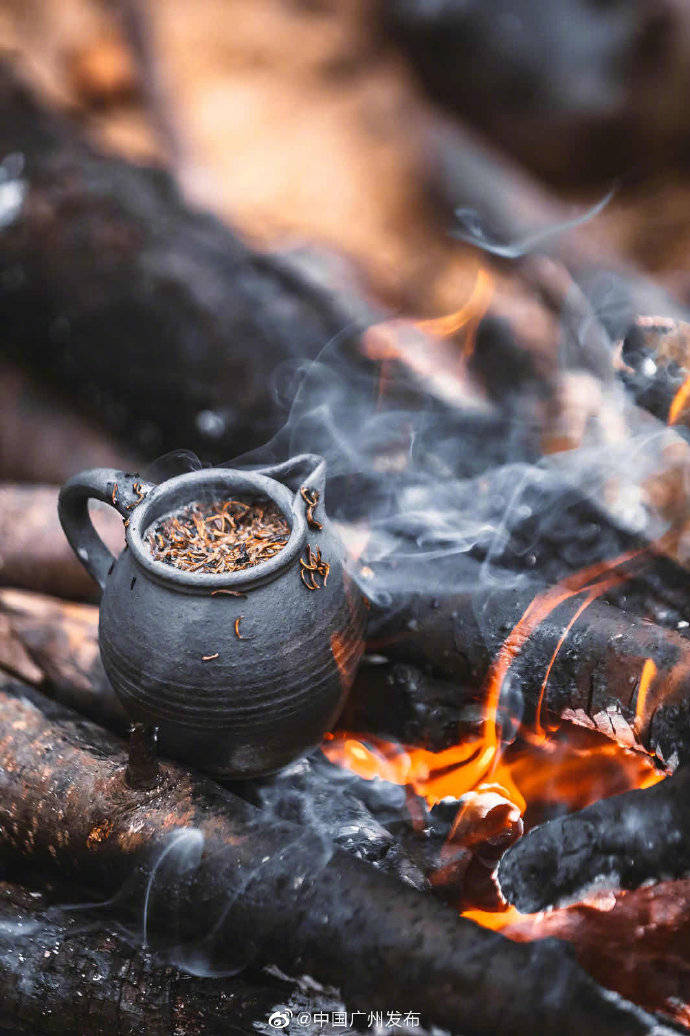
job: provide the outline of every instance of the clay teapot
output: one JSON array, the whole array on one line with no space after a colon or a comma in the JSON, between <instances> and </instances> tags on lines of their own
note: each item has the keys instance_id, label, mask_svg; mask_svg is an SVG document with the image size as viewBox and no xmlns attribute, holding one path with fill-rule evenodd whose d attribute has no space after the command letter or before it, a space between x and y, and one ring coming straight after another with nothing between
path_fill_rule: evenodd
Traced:
<instances>
[{"instance_id":1,"label":"clay teapot","mask_svg":"<svg viewBox=\"0 0 690 1036\"><path fill-rule=\"evenodd\" d=\"M144 482L136 475L106 468L86 471L68 480L59 494L59 516L68 541L102 590L99 627L100 652L106 672L131 721L157 727L163 751L223 778L243 778L273 772L319 741L341 711L363 649L365 601L343 566L344 548L329 524L324 505L325 460L315 455L301 455L283 464L260 470L213 468L184 473L157 485ZM216 502L233 498L267 498L275 503L291 526L287 545L274 556L250 568L219 574L184 571L154 557L147 542L147 531L162 518L194 502ZM125 521L126 547L116 560L95 531L87 511L90 498L115 506ZM301 577L300 558L309 556L309 546L331 565L326 584L313 591Z\"/></svg>"}]
</instances>

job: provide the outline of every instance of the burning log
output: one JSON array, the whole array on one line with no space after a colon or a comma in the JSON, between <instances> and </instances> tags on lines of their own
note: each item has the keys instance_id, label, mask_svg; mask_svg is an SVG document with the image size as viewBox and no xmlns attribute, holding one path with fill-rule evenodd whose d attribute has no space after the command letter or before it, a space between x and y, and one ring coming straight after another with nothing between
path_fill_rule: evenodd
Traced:
<instances>
[{"instance_id":1,"label":"burning log","mask_svg":"<svg viewBox=\"0 0 690 1036\"><path fill-rule=\"evenodd\" d=\"M627 616L613 606L594 600L577 615L587 598L586 591L541 596L533 589L490 594L469 594L433 599L412 595L402 608L373 615L370 647L398 661L392 665L363 666L341 720L341 726L439 750L457 741L459 723L475 731L486 713L485 688L493 675L500 719L511 722L510 713L517 707L525 723L566 718L594 728L628 746L639 742L671 765L686 757L690 744L687 687L690 671L690 643L678 634ZM61 702L120 732L126 730L125 715L101 667L97 640L98 612L94 606L69 604L26 592L0 589L0 610L12 634L0 643L0 666L39 686L44 683ZM539 624L531 617L520 627L520 620L535 600L544 614ZM520 686L519 704L510 688ZM37 682L32 666L42 675Z\"/></svg>"},{"instance_id":2,"label":"burning log","mask_svg":"<svg viewBox=\"0 0 690 1036\"><path fill-rule=\"evenodd\" d=\"M5 625L0 630L0 668L39 688L59 702L117 733L124 734L128 728L128 719L103 670L98 649L98 610L94 605L69 603L35 593L0 589L0 618ZM460 724L473 733L479 729L482 719L481 706L468 695L464 705L459 698L457 683L436 679L420 669L404 663L366 664L361 666L339 722L341 728L368 732L374 735L438 751L458 742Z\"/></svg>"},{"instance_id":3,"label":"burning log","mask_svg":"<svg viewBox=\"0 0 690 1036\"><path fill-rule=\"evenodd\" d=\"M129 788L123 779L126 756L119 742L20 685L4 679L0 697L0 845L7 852L40 867L51 867L115 894L127 883L119 908L123 916L137 907L137 891L144 896L143 924L148 935L222 968L242 966L253 960L270 962L288 971L307 971L322 981L338 984L349 1001L393 1004L403 991L426 1019L469 1034L494 1033L575 1033L595 1024L599 1033L660 1033L666 1030L651 1016L600 990L556 943L515 944L454 916L447 909L337 850L297 826L267 817L230 793L173 765L164 764L161 784L146 793Z\"/></svg>"},{"instance_id":4,"label":"burning log","mask_svg":"<svg viewBox=\"0 0 690 1036\"><path fill-rule=\"evenodd\" d=\"M502 931L510 937L519 940L553 936L572 943L581 964L603 984L625 996L632 996L649 1010L661 1011L679 1023L690 1024L690 880L678 880L641 888L633 892L603 894L590 902L513 920Z\"/></svg>"},{"instance_id":5,"label":"burning log","mask_svg":"<svg viewBox=\"0 0 690 1036\"><path fill-rule=\"evenodd\" d=\"M540 724L550 718L580 721L628 745L640 744L672 767L690 754L690 642L679 634L632 617L597 599L610 585L610 575L590 573L568 579L544 592L532 587L441 596L410 595L400 607L375 615L370 630L372 649L397 660L408 662L461 686L459 701L483 691L490 715L503 708L521 715L523 722Z\"/></svg>"},{"instance_id":6,"label":"burning log","mask_svg":"<svg viewBox=\"0 0 690 1036\"><path fill-rule=\"evenodd\" d=\"M379 737L438 751L457 743L463 729L473 733L479 729L482 719L481 707L468 694L464 704L456 682L437 679L420 669L405 663L381 664L368 664L366 659L360 666L356 679L338 723L339 727L346 730L366 732Z\"/></svg>"},{"instance_id":7,"label":"burning log","mask_svg":"<svg viewBox=\"0 0 690 1036\"><path fill-rule=\"evenodd\" d=\"M579 812L552 820L535 828L509 849L499 865L499 880L503 895L521 911L532 912L573 899L582 899L589 888L636 888L649 879L661 880L686 876L690 870L690 767L683 767L673 776L650 788L633 790L595 803Z\"/></svg>"},{"instance_id":8,"label":"burning log","mask_svg":"<svg viewBox=\"0 0 690 1036\"><path fill-rule=\"evenodd\" d=\"M2 303L3 340L19 364L56 385L134 449L149 455L186 445L220 461L271 436L284 420L267 373L286 360L312 357L343 328L374 314L352 291L338 294L295 259L253 253L235 234L211 216L188 209L168 174L95 153L67 120L41 106L17 80L6 62L0 70L0 152L7 157L2 171L11 203L3 214Z\"/></svg>"},{"instance_id":9,"label":"burning log","mask_svg":"<svg viewBox=\"0 0 690 1036\"><path fill-rule=\"evenodd\" d=\"M4 1030L58 1035L87 1032L92 1036L141 1036L217 1036L218 1032L252 1031L253 1022L266 1020L280 1003L297 1003L311 1013L333 1006L322 996L305 994L296 984L253 969L232 978L201 977L183 973L128 942L116 928L90 918L86 925L83 912L54 905L55 889L49 899L44 892L3 881L0 885L0 1024ZM75 902L75 890L67 885L56 890L61 899Z\"/></svg>"}]
</instances>

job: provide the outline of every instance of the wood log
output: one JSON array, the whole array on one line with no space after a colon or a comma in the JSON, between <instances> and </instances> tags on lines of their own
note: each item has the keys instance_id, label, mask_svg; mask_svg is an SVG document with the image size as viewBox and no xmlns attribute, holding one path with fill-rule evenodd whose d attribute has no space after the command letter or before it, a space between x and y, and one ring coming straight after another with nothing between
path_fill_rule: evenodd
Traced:
<instances>
[{"instance_id":1,"label":"wood log","mask_svg":"<svg viewBox=\"0 0 690 1036\"><path fill-rule=\"evenodd\" d=\"M370 627L370 648L391 658L407 662L460 685L464 696L481 693L492 709L504 707L528 724L563 718L585 723L630 746L638 743L672 768L690 757L690 642L678 633L635 618L597 599L597 580L589 584L566 580L547 590L520 585L513 589L440 596L408 595L399 608L380 613Z\"/></svg>"},{"instance_id":2,"label":"wood log","mask_svg":"<svg viewBox=\"0 0 690 1036\"><path fill-rule=\"evenodd\" d=\"M632 323L620 345L620 376L635 400L664 422L674 425L687 438L690 419L690 323L665 316L657 317L642 315Z\"/></svg>"},{"instance_id":3,"label":"wood log","mask_svg":"<svg viewBox=\"0 0 690 1036\"><path fill-rule=\"evenodd\" d=\"M552 936L572 942L579 962L604 985L636 1000L648 1009L662 1012L681 1024L690 1025L690 879L664 882L614 895L610 893L596 897L590 902L516 919L501 930L510 937L520 940Z\"/></svg>"},{"instance_id":4,"label":"wood log","mask_svg":"<svg viewBox=\"0 0 690 1036\"><path fill-rule=\"evenodd\" d=\"M0 152L9 157L3 173L11 201L3 215L3 249L1 257L3 346L24 368L56 387L138 453L149 456L183 446L201 451L207 459L224 460L270 437L285 420L270 375L279 364L311 358L342 329L375 319L375 310L321 261L319 278L308 271L309 262L254 252L216 218L188 208L167 173L96 153L66 119L38 104L5 61L0 69Z\"/></svg>"},{"instance_id":5,"label":"wood log","mask_svg":"<svg viewBox=\"0 0 690 1036\"><path fill-rule=\"evenodd\" d=\"M366 667L361 671L340 724L344 727L439 749L457 740L458 722L475 731L484 711L487 684L499 655L506 664L498 704L498 721L519 715L525 724L565 718L594 728L627 746L639 744L672 768L687 757L690 746L690 642L679 634L630 617L613 606L594 600L576 617L587 597L583 590L559 602L557 593L543 599L552 606L537 623L527 622L518 636L509 637L540 591L534 586L528 589L434 597L408 595L402 605L373 613L370 631L370 649L396 660L392 666ZM69 604L36 594L0 589L0 612L8 631L0 640L0 667L38 686L44 686L64 704L119 732L127 730L127 720L101 666L97 636L98 611L94 606ZM507 654L500 654L503 643L509 643Z\"/></svg>"},{"instance_id":6,"label":"wood log","mask_svg":"<svg viewBox=\"0 0 690 1036\"><path fill-rule=\"evenodd\" d=\"M650 788L633 790L595 803L578 812L549 821L535 828L507 850L499 866L498 876L503 895L523 912L531 912L584 897L589 888L637 889L644 881L685 877L690 871L690 767L683 767L673 776Z\"/></svg>"},{"instance_id":7,"label":"wood log","mask_svg":"<svg viewBox=\"0 0 690 1036\"><path fill-rule=\"evenodd\" d=\"M323 832L342 848L419 887L421 874L439 867L438 850L445 841L454 815L451 811L439 842L434 829L440 820L432 816L434 831L433 845L411 833L402 789L383 782L363 782L346 771L323 772L323 764L311 757L290 772L242 788L242 795L278 816ZM90 606L69 606L30 594L6 591L0 598L3 613L15 621L14 636L29 652L42 682L46 668L53 676L49 691L62 700L70 700L84 712L123 729L127 724L98 664L96 640L97 610ZM342 726L439 750L457 742L459 718L469 730L479 728L481 709L469 701L464 709L459 706L457 685L437 680L411 666L378 664L362 667L341 721ZM455 905L459 894L458 881L464 886L469 878L447 874L448 888L434 878L435 892ZM605 984L629 995L630 985L617 986L610 965L605 970ZM586 923L580 936L572 936L579 954L581 945L591 947ZM658 995L645 1001L646 1006L661 1007ZM80 677L75 655L87 661ZM462 862L472 861L472 853L465 851ZM671 975L661 988L666 989L675 981ZM538 929L532 929L531 939L541 937Z\"/></svg>"},{"instance_id":8,"label":"wood log","mask_svg":"<svg viewBox=\"0 0 690 1036\"><path fill-rule=\"evenodd\" d=\"M58 487L0 483L0 585L21 587L73 599L96 599L95 586L67 542L57 516ZM94 517L99 533L113 552L119 553L124 543L121 519L113 510L102 505L94 505Z\"/></svg>"},{"instance_id":9,"label":"wood log","mask_svg":"<svg viewBox=\"0 0 690 1036\"><path fill-rule=\"evenodd\" d=\"M318 749L279 773L258 781L235 783L235 787L246 799L285 819L293 820L329 838L335 844L386 873L394 874L416 888L425 887L426 861L407 808L404 789L382 782L369 782L330 764ZM19 591L0 591L0 668L32 684L63 705L124 736L130 724L102 668L98 646L98 610L94 606L69 604L43 596Z\"/></svg>"},{"instance_id":10,"label":"wood log","mask_svg":"<svg viewBox=\"0 0 690 1036\"><path fill-rule=\"evenodd\" d=\"M560 317L565 340L560 346L567 367L587 369L610 380L614 355L611 344L623 338L638 314L683 318L684 306L657 282L642 274L617 248L612 236L592 217L598 210L580 209L579 215L519 164L466 127L432 113L418 129L420 173L439 206L449 218L460 211L456 234L504 260L517 261L517 273L541 298L548 310Z\"/></svg>"},{"instance_id":11,"label":"wood log","mask_svg":"<svg viewBox=\"0 0 690 1036\"><path fill-rule=\"evenodd\" d=\"M127 941L122 931L79 910L62 907L57 902L76 902L81 894L68 885L53 888L48 896L43 888L24 887L4 880L0 885L0 1025L4 1033L31 1033L43 1036L71 1036L78 1031L95 1036L142 1036L217 1036L221 1033L252 1032L254 1022L265 1023L277 1006L291 1003L311 1013L340 1007L323 994L305 992L297 984L254 968L231 978L187 974Z\"/></svg>"},{"instance_id":12,"label":"wood log","mask_svg":"<svg viewBox=\"0 0 690 1036\"><path fill-rule=\"evenodd\" d=\"M230 793L171 764L163 764L163 781L148 793L131 789L123 781L126 756L119 742L20 684L4 679L0 697L0 850L40 867L55 869L116 895L126 881L127 892L118 898L119 911L156 940L224 968L260 961L338 985L349 1002L395 1003L403 994L428 1021L470 1034L507 1033L578 1033L587 1025L604 1034L666 1033L674 1030L610 993L603 993L555 942L519 945L454 916L449 910L295 826L266 816Z\"/></svg>"},{"instance_id":13,"label":"wood log","mask_svg":"<svg viewBox=\"0 0 690 1036\"><path fill-rule=\"evenodd\" d=\"M218 220L188 208L170 178L161 169L148 169L94 152L69 122L42 107L17 81L6 63L0 71L0 144L5 154L22 154L22 162L7 173L18 203L8 214L0 272L5 288L0 304L6 352L43 383L49 383L125 443L135 455L148 457L183 445L199 451L205 460L224 461L271 437L284 421L289 400L276 390L275 371L296 368L334 340L352 363L352 381L370 362L372 385L378 379L378 363L397 354L416 383L449 408L470 407L477 426L476 401L486 407L486 398L458 364L455 343L442 344L413 323L389 321L383 308L371 303L344 262L314 249L280 255L255 253ZM472 371L504 406L506 393L523 392L530 400L530 413L544 388L543 356L556 338L553 318L538 301L496 300L482 328Z\"/></svg>"},{"instance_id":14,"label":"wood log","mask_svg":"<svg viewBox=\"0 0 690 1036\"><path fill-rule=\"evenodd\" d=\"M574 0L559 0L540 11L517 0L497 0L489 13L480 0L453 0L431 5L421 0L380 0L384 32L400 46L431 96L450 110L481 128L541 175L581 188L584 183L618 175L621 169L653 168L685 153L683 104L687 83L688 15L685 6L660 9L656 5L584 6ZM582 92L582 83L597 84L586 101Z\"/></svg>"}]
</instances>

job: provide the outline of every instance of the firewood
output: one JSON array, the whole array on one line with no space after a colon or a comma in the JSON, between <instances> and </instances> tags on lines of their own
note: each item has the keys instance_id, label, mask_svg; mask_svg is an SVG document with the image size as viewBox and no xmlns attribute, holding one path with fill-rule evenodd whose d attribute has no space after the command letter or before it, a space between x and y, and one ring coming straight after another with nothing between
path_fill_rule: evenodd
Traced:
<instances>
[{"instance_id":1,"label":"firewood","mask_svg":"<svg viewBox=\"0 0 690 1036\"><path fill-rule=\"evenodd\" d=\"M682 320L673 319L667 315L653 316L645 314L636 318L619 344L619 374L638 404L646 408L661 420L675 426L687 437L686 430L690 422L690 325Z\"/></svg>"},{"instance_id":2,"label":"firewood","mask_svg":"<svg viewBox=\"0 0 690 1036\"><path fill-rule=\"evenodd\" d=\"M0 269L5 287L0 306L5 347L22 367L51 383L135 451L150 456L182 446L203 451L206 459L224 460L270 437L285 419L269 375L280 363L314 357L331 338L362 321L376 320L376 311L353 291L339 291L307 271L307 263L253 251L213 216L188 208L168 173L96 153L68 120L42 106L18 80L7 61L0 70L0 148L9 163L3 170L13 201L3 216L3 250Z\"/></svg>"},{"instance_id":3,"label":"firewood","mask_svg":"<svg viewBox=\"0 0 690 1036\"><path fill-rule=\"evenodd\" d=\"M641 620L593 597L566 581L547 591L537 586L442 596L407 595L400 607L374 615L370 629L370 648L393 659L412 664L459 685L458 701L480 694L491 699L500 707L502 691L519 698L523 721L527 724L565 718L592 725L608 736L629 745L639 744L672 767L690 757L690 642L680 634Z\"/></svg>"},{"instance_id":4,"label":"firewood","mask_svg":"<svg viewBox=\"0 0 690 1036\"><path fill-rule=\"evenodd\" d=\"M394 1004L403 994L428 1021L470 1034L495 1033L577 1033L596 1024L599 1034L673 1032L648 1014L603 991L583 973L559 943L518 944L454 916L451 911L292 824L269 817L213 783L165 762L161 784L147 793L128 788L122 777L127 758L120 742L32 691L28 686L4 678L0 698L0 848L31 864L91 883L117 899L120 914L138 922L158 945L166 942L224 969L255 961L271 963L288 972L307 972L321 981L339 985L347 1001ZM116 897L126 881L126 894Z\"/></svg>"},{"instance_id":5,"label":"firewood","mask_svg":"<svg viewBox=\"0 0 690 1036\"><path fill-rule=\"evenodd\" d=\"M100 658L98 643L98 608L92 605L69 603L50 597L25 591L0 589L0 611L3 623L0 633L0 668L37 687L48 687L51 694L63 704L120 734L127 733L129 723L127 717L105 674Z\"/></svg>"},{"instance_id":6,"label":"firewood","mask_svg":"<svg viewBox=\"0 0 690 1036\"><path fill-rule=\"evenodd\" d=\"M373 785L346 771L335 768L317 750L276 775L235 787L254 803L319 831L340 847L419 888L425 885L421 856L407 807L404 790L378 782ZM0 670L13 674L46 692L51 698L117 733L126 735L130 724L102 668L98 646L98 610L92 606L67 603L36 594L19 591L0 591ZM388 828L395 827L395 838Z\"/></svg>"},{"instance_id":7,"label":"firewood","mask_svg":"<svg viewBox=\"0 0 690 1036\"><path fill-rule=\"evenodd\" d=\"M489 13L483 3L448 0L438 5L421 0L379 0L385 33L400 46L432 98L492 136L530 167L549 178L577 186L620 174L621 168L668 166L670 156L682 156L685 143L683 105L687 85L688 13L684 6L651 13L644 5L584 6L576 0L559 0L541 11L515 0L496 0ZM598 84L596 101L583 103L581 85L584 80ZM652 50L657 59L650 68L644 56ZM511 26L506 38L497 26ZM599 40L596 53L586 43Z\"/></svg>"},{"instance_id":8,"label":"firewood","mask_svg":"<svg viewBox=\"0 0 690 1036\"><path fill-rule=\"evenodd\" d=\"M207 977L184 973L126 939L121 929L80 910L60 905L82 900L85 892L65 884L50 892L5 881L0 884L0 1024L4 1032L29 1032L49 1036L71 1036L79 1031L94 1036L142 1036L217 1036L222 1032L252 1031L253 1022L265 1022L277 1006L292 1003L312 1012L336 1008L324 994L304 992L297 984L254 968L232 978Z\"/></svg>"},{"instance_id":9,"label":"firewood","mask_svg":"<svg viewBox=\"0 0 690 1036\"><path fill-rule=\"evenodd\" d=\"M662 1012L679 1023L690 1025L690 879L662 882L633 891L604 893L588 902L516 919L501 930L511 938L520 940L553 936L571 943L581 964L603 984L625 996L631 996L647 1009Z\"/></svg>"},{"instance_id":10,"label":"firewood","mask_svg":"<svg viewBox=\"0 0 690 1036\"><path fill-rule=\"evenodd\" d=\"M685 877L690 871L690 767L683 767L673 776L650 788L633 790L597 802L578 812L549 821L535 828L507 850L499 866L499 880L503 895L523 912L532 912L575 899L582 899L589 888L633 889L646 881Z\"/></svg>"},{"instance_id":11,"label":"firewood","mask_svg":"<svg viewBox=\"0 0 690 1036\"><path fill-rule=\"evenodd\" d=\"M514 657L503 678L520 689L523 723L565 718L589 726L626 745L641 745L671 767L687 757L690 746L690 641L677 633L627 615L608 604L594 599L569 627L587 593L576 593L551 609L533 629L528 623L513 643ZM370 649L394 660L392 665L362 668L340 726L439 749L457 740L459 721L475 731L485 705L487 683L502 646L535 598L546 595L543 588L533 586L521 590L436 597L408 595L403 605L384 611L371 610ZM94 606L70 604L29 592L0 589L0 615L10 627L6 637L0 636L0 666L39 686L44 682L59 701L116 730L126 731L127 720L101 666L97 637L98 612ZM513 701L509 693L497 708L510 712ZM20 653L27 659L24 668L18 660Z\"/></svg>"},{"instance_id":12,"label":"firewood","mask_svg":"<svg viewBox=\"0 0 690 1036\"><path fill-rule=\"evenodd\" d=\"M350 270L317 252L267 255L253 251L218 219L187 207L169 174L96 153L70 122L37 103L5 63L0 70L0 142L4 154L22 154L24 163L5 172L18 198L4 229L1 271L7 284L0 307L8 354L42 384L49 383L138 455L149 457L184 445L201 453L206 461L224 461L273 436L287 416L273 382L273 371L314 357L331 341L352 364L352 383L368 368L372 385L377 383L380 363L398 356L424 395L417 405L423 408L431 395L448 408L469 410L481 434L477 404L488 406L478 381L493 395L523 390L532 400L544 391L543 357L557 338L554 316L529 292L514 304L509 294L489 303L470 377L458 361L456 342L440 343L423 324L390 320L385 308L370 301Z\"/></svg>"},{"instance_id":13,"label":"firewood","mask_svg":"<svg viewBox=\"0 0 690 1036\"><path fill-rule=\"evenodd\" d=\"M41 592L75 599L95 597L95 584L85 571L67 542L57 516L58 487L0 483L0 538L2 557L0 572L0 584L23 587ZM123 544L122 521L114 511L99 505L95 518L101 536L105 538L111 550L118 551Z\"/></svg>"}]
</instances>

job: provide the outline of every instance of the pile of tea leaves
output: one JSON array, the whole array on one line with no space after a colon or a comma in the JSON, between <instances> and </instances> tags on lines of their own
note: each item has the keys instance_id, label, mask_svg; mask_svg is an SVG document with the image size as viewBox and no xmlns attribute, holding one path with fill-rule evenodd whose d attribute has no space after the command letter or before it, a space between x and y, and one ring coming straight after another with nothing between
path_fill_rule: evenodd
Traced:
<instances>
[{"instance_id":1,"label":"pile of tea leaves","mask_svg":"<svg viewBox=\"0 0 690 1036\"><path fill-rule=\"evenodd\" d=\"M290 527L283 514L273 501L266 499L248 501L230 500L206 503L196 502L162 519L148 530L147 539L153 558L185 571L216 574L233 572L253 567L271 558L284 548L290 535Z\"/></svg>"}]
</instances>

